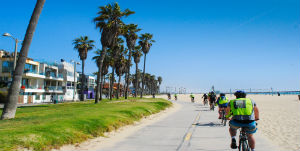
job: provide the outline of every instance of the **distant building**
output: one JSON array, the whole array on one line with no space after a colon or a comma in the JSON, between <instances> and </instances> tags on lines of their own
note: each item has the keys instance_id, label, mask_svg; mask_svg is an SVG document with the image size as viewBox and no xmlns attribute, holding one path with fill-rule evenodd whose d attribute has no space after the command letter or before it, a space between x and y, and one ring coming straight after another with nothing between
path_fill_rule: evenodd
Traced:
<instances>
[{"instance_id":1,"label":"distant building","mask_svg":"<svg viewBox=\"0 0 300 151\"><path fill-rule=\"evenodd\" d=\"M96 78L94 76L90 75L85 75L85 87L84 92L86 100L87 99L94 99L95 97L96 82ZM80 83L80 86L79 84L78 88L81 89L81 81L82 74L79 74L79 79L78 79Z\"/></svg>"}]
</instances>

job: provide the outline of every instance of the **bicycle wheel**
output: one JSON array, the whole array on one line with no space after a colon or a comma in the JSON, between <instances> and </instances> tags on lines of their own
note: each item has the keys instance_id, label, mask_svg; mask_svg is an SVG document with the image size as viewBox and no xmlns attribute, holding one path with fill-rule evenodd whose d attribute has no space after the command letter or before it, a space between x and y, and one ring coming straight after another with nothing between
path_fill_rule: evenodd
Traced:
<instances>
[{"instance_id":1,"label":"bicycle wheel","mask_svg":"<svg viewBox=\"0 0 300 151\"><path fill-rule=\"evenodd\" d=\"M249 149L247 141L243 141L242 146L242 151L249 151Z\"/></svg>"},{"instance_id":2,"label":"bicycle wheel","mask_svg":"<svg viewBox=\"0 0 300 151\"><path fill-rule=\"evenodd\" d=\"M224 126L226 126L227 120L225 117L224 122Z\"/></svg>"}]
</instances>

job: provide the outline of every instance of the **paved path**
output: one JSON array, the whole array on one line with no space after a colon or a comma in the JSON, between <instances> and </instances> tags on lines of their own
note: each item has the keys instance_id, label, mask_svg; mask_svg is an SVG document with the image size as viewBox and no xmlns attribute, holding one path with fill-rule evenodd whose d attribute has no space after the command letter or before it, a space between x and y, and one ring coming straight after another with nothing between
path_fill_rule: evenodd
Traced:
<instances>
[{"instance_id":1,"label":"paved path","mask_svg":"<svg viewBox=\"0 0 300 151\"><path fill-rule=\"evenodd\" d=\"M181 109L168 117L162 120L151 125L145 127L111 147L99 150L97 151L199 151L229 151L231 150L229 146L230 142L230 139L228 131L228 126L225 127L220 124L220 120L217 119L217 111L209 111L208 106L204 106L196 103L195 104L187 102L178 101L178 103L182 105ZM275 147L261 137L257 133L256 138L257 140L256 151L266 151L270 150L274 151Z\"/></svg>"}]
</instances>

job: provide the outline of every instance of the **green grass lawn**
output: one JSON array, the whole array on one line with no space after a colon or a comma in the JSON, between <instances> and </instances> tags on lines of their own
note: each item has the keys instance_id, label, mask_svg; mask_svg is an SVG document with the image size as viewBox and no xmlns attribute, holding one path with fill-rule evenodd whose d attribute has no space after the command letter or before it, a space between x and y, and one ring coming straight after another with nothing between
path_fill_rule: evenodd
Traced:
<instances>
[{"instance_id":1,"label":"green grass lawn","mask_svg":"<svg viewBox=\"0 0 300 151\"><path fill-rule=\"evenodd\" d=\"M13 150L27 148L34 150L49 150L53 148L57 148L65 144L72 144L84 141L86 139L98 136L102 136L104 132L108 132L125 125L131 124L145 116L158 112L172 105L172 103L162 99L143 99L143 101L131 98L130 98L128 102L123 102L109 101L105 100L96 105L93 101L85 102L78 102L58 104L41 105L28 107L21 107L17 109L16 119L0 121L0 150Z\"/></svg>"}]
</instances>

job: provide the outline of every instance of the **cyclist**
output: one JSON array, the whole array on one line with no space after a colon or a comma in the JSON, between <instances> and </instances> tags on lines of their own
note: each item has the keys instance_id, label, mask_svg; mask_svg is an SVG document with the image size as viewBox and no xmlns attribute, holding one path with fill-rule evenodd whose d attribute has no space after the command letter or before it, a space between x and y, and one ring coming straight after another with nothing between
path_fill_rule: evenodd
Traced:
<instances>
[{"instance_id":1,"label":"cyclist","mask_svg":"<svg viewBox=\"0 0 300 151\"><path fill-rule=\"evenodd\" d=\"M256 125L256 121L259 120L259 111L255 102L248 98L246 98L246 93L242 91L237 91L233 94L236 96L236 99L230 100L229 104L226 110L227 115L226 116L229 120L232 115L231 121L230 119L229 124L230 126L229 131L232 138L231 145L232 150L237 148L236 141L236 137L237 129L241 128L242 127L246 129L249 145L251 149L251 151L255 151L255 140L253 135L256 131L257 130Z\"/></svg>"},{"instance_id":2,"label":"cyclist","mask_svg":"<svg viewBox=\"0 0 300 151\"><path fill-rule=\"evenodd\" d=\"M204 93L203 97L202 95L203 100L203 104L206 105L207 103L207 99L208 97L206 93Z\"/></svg>"},{"instance_id":3,"label":"cyclist","mask_svg":"<svg viewBox=\"0 0 300 151\"><path fill-rule=\"evenodd\" d=\"M171 98L171 94L170 93L166 94L168 95L168 100L172 99Z\"/></svg>"},{"instance_id":4,"label":"cyclist","mask_svg":"<svg viewBox=\"0 0 300 151\"><path fill-rule=\"evenodd\" d=\"M174 94L175 100L177 100L177 94L176 93Z\"/></svg>"},{"instance_id":5,"label":"cyclist","mask_svg":"<svg viewBox=\"0 0 300 151\"><path fill-rule=\"evenodd\" d=\"M220 93L220 97L218 97L216 104L218 105L219 111L219 119L221 119L221 115L222 111L226 109L229 102L227 96L226 98L224 93Z\"/></svg>"},{"instance_id":6,"label":"cyclist","mask_svg":"<svg viewBox=\"0 0 300 151\"><path fill-rule=\"evenodd\" d=\"M193 93L190 94L191 100L193 102L194 102L194 98L195 98Z\"/></svg>"},{"instance_id":7,"label":"cyclist","mask_svg":"<svg viewBox=\"0 0 300 151\"><path fill-rule=\"evenodd\" d=\"M216 100L216 96L214 92L212 91L211 91L208 96L209 103L210 105L211 110L212 109L214 105Z\"/></svg>"}]
</instances>

